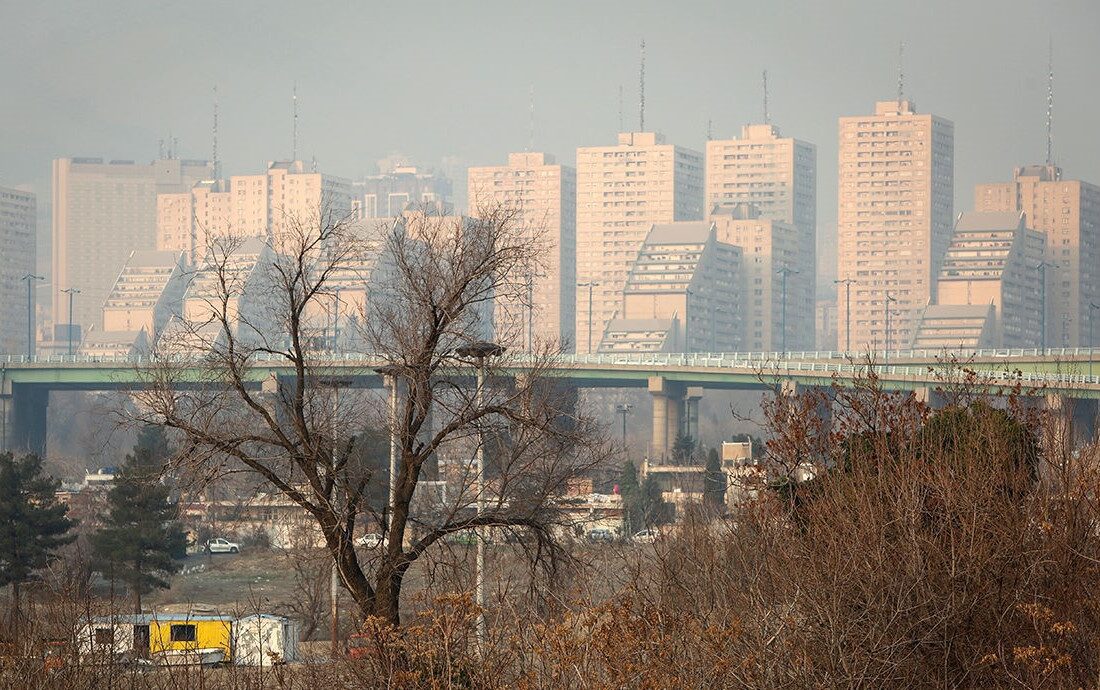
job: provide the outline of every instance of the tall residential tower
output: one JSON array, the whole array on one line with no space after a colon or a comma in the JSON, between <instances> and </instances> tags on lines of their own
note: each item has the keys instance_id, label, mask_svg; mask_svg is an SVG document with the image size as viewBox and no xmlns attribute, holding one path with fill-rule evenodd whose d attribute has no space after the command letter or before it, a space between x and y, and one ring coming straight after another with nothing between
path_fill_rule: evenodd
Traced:
<instances>
[{"instance_id":1,"label":"tall residential tower","mask_svg":"<svg viewBox=\"0 0 1100 690\"><path fill-rule=\"evenodd\" d=\"M28 327L28 313L27 286L23 280L24 276L35 273L36 253L36 196L32 193L0 186L0 354L24 354L27 349Z\"/></svg>"},{"instance_id":2,"label":"tall residential tower","mask_svg":"<svg viewBox=\"0 0 1100 690\"><path fill-rule=\"evenodd\" d=\"M952 236L953 221L953 176L954 130L952 122L930 114L919 114L908 99L877 102L874 115L841 117L839 123L838 279L852 279L850 315L844 297L837 300L839 348L849 351L908 348L919 313L934 297L934 281ZM846 337L850 325L851 341Z\"/></svg>"}]
</instances>

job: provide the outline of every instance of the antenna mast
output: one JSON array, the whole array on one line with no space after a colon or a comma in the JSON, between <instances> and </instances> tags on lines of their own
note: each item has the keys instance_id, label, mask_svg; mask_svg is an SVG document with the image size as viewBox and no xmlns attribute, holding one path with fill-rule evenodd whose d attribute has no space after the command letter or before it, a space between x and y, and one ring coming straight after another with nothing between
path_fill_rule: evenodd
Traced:
<instances>
[{"instance_id":1,"label":"antenna mast","mask_svg":"<svg viewBox=\"0 0 1100 690\"><path fill-rule=\"evenodd\" d=\"M1052 130L1053 120L1053 105L1054 101L1053 88L1054 79L1053 66L1053 45L1052 38L1050 38L1048 49L1048 86L1047 105L1046 132L1047 136L1046 149L1046 163L1048 166L1053 165L1053 134Z\"/></svg>"},{"instance_id":2,"label":"antenna mast","mask_svg":"<svg viewBox=\"0 0 1100 690\"><path fill-rule=\"evenodd\" d=\"M640 93L639 110L639 131L645 132L645 42L642 38L640 46L640 74L639 87Z\"/></svg>"},{"instance_id":3,"label":"antenna mast","mask_svg":"<svg viewBox=\"0 0 1100 690\"><path fill-rule=\"evenodd\" d=\"M292 162L297 160L297 140L298 118L298 101L296 89L296 84L294 84L292 94L292 153L291 160Z\"/></svg>"},{"instance_id":4,"label":"antenna mast","mask_svg":"<svg viewBox=\"0 0 1100 690\"><path fill-rule=\"evenodd\" d=\"M624 131L623 101L623 87L620 83L618 91L618 131L620 132Z\"/></svg>"},{"instance_id":5,"label":"antenna mast","mask_svg":"<svg viewBox=\"0 0 1100 690\"><path fill-rule=\"evenodd\" d=\"M212 155L213 173L214 179L220 179L220 168L218 154L218 91L216 83L213 87L213 114L212 137Z\"/></svg>"},{"instance_id":6,"label":"antenna mast","mask_svg":"<svg viewBox=\"0 0 1100 690\"><path fill-rule=\"evenodd\" d=\"M898 51L898 84L897 99L899 111L904 98L904 73L903 69L904 47L904 41L900 41Z\"/></svg>"},{"instance_id":7,"label":"antenna mast","mask_svg":"<svg viewBox=\"0 0 1100 690\"><path fill-rule=\"evenodd\" d=\"M535 93L533 84L531 84L529 88L529 139L527 151L529 152L533 150L534 146L535 128Z\"/></svg>"},{"instance_id":8,"label":"antenna mast","mask_svg":"<svg viewBox=\"0 0 1100 690\"><path fill-rule=\"evenodd\" d=\"M765 69L762 76L763 96L763 116L765 124L770 124L770 117L768 103L768 87L767 70Z\"/></svg>"}]
</instances>

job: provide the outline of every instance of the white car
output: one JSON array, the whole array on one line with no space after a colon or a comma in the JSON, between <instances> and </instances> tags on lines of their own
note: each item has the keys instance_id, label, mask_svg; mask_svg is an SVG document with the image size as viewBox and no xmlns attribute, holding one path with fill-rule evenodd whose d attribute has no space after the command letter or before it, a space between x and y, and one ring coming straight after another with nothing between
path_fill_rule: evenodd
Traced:
<instances>
[{"instance_id":1,"label":"white car","mask_svg":"<svg viewBox=\"0 0 1100 690\"><path fill-rule=\"evenodd\" d=\"M212 554L215 553L230 553L235 554L240 552L240 545L222 538L215 538L207 541L203 547L204 552Z\"/></svg>"},{"instance_id":2,"label":"white car","mask_svg":"<svg viewBox=\"0 0 1100 690\"><path fill-rule=\"evenodd\" d=\"M633 535L632 540L634 543L643 544L651 544L655 542L658 536L657 532L654 530L645 529L638 532Z\"/></svg>"}]
</instances>

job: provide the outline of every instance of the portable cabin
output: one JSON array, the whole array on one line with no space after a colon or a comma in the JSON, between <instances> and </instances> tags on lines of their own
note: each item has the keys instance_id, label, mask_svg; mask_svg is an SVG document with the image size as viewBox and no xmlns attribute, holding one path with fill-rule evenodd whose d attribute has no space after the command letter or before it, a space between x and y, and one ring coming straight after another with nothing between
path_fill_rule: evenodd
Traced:
<instances>
[{"instance_id":1,"label":"portable cabin","mask_svg":"<svg viewBox=\"0 0 1100 690\"><path fill-rule=\"evenodd\" d=\"M232 660L232 634L234 618L230 616L161 613L157 614L139 614L89 618L78 628L77 643L80 656L106 662L127 656L142 657L177 654L202 649L216 649L222 652L225 661Z\"/></svg>"},{"instance_id":2,"label":"portable cabin","mask_svg":"<svg viewBox=\"0 0 1100 690\"><path fill-rule=\"evenodd\" d=\"M233 631L234 663L239 665L268 666L278 663L298 661L298 643L299 633L297 624L284 617L266 614L256 614L236 619Z\"/></svg>"}]
</instances>

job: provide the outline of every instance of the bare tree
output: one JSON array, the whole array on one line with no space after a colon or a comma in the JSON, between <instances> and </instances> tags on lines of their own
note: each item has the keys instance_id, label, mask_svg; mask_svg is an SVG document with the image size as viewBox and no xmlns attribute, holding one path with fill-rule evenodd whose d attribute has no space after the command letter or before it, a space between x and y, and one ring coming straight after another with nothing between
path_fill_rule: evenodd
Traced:
<instances>
[{"instance_id":1,"label":"bare tree","mask_svg":"<svg viewBox=\"0 0 1100 690\"><path fill-rule=\"evenodd\" d=\"M568 480L601 462L609 447L594 421L577 411L574 397L559 382L554 345L523 356L507 352L514 329L498 324L503 356L473 360L465 347L492 337L494 300L522 294L524 277L539 260L539 243L502 207L482 211L476 219L409 213L391 226L371 228L324 210L307 219L287 218L280 237L262 242L236 237L214 238L206 267L194 277L183 315L160 341L140 399L144 417L176 429L187 443L180 460L209 477L211 463L253 472L302 507L316 524L343 583L361 613L399 624L402 582L410 567L429 550L456 532L497 527L524 531L524 554L552 572L562 555L555 502ZM328 327L338 328L341 299L355 303L358 345L366 352L360 369L334 368ZM388 499L372 500L389 477L376 453L365 451L358 437L381 430L390 432L398 460ZM358 388L382 367L402 393L394 420L379 396ZM366 520L382 526L387 536L381 548L356 550L356 531ZM433 510L415 511L418 489L430 478L446 486ZM489 481L478 481L472 459L480 447L487 457ZM473 381L479 369L485 382L480 396ZM277 377L265 379L263 369L277 368Z\"/></svg>"}]
</instances>

